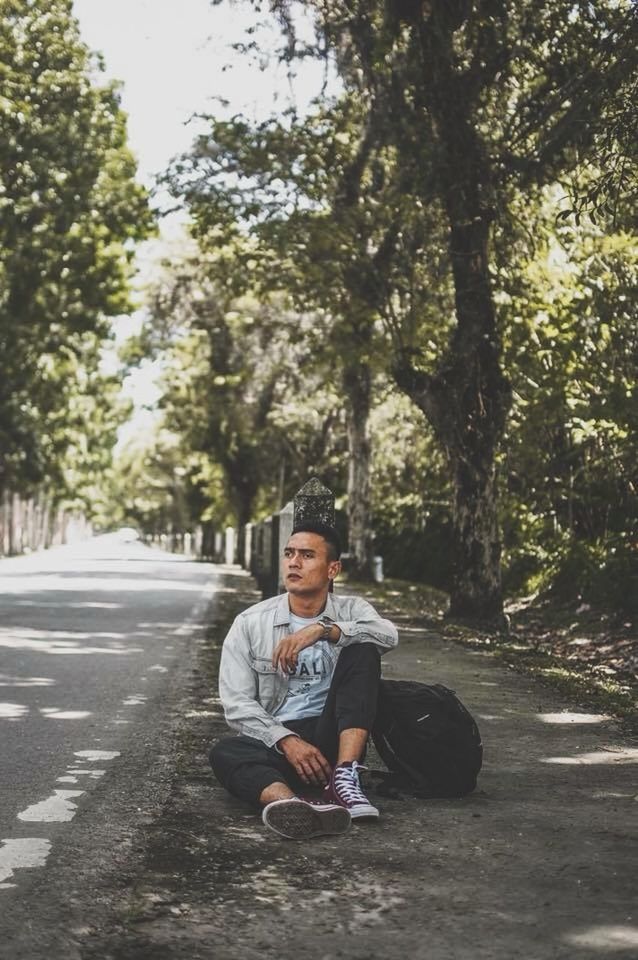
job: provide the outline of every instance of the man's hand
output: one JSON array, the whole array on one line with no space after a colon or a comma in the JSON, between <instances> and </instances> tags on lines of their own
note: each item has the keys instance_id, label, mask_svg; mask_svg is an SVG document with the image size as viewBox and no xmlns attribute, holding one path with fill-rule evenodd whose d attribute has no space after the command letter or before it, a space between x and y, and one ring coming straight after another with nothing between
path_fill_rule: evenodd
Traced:
<instances>
[{"instance_id":1,"label":"man's hand","mask_svg":"<svg viewBox=\"0 0 638 960\"><path fill-rule=\"evenodd\" d=\"M291 735L281 739L278 744L288 762L292 765L300 779L305 783L317 786L324 786L329 780L331 773L331 766L318 748L295 735Z\"/></svg>"},{"instance_id":2,"label":"man's hand","mask_svg":"<svg viewBox=\"0 0 638 960\"><path fill-rule=\"evenodd\" d=\"M323 625L319 623L313 623L294 633L288 635L280 641L274 651L272 661L274 668L280 668L287 673L293 671L297 668L298 655L301 650L316 643L323 634Z\"/></svg>"}]
</instances>

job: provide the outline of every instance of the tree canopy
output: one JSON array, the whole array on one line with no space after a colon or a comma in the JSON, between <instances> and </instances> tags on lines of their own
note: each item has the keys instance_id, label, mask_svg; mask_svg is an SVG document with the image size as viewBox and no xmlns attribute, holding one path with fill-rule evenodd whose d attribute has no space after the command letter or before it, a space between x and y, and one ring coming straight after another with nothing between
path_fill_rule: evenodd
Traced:
<instances>
[{"instance_id":1,"label":"tree canopy","mask_svg":"<svg viewBox=\"0 0 638 960\"><path fill-rule=\"evenodd\" d=\"M189 213L194 245L170 262L148 294L146 328L128 348L127 363L155 357L163 369L158 432L124 450L114 471L109 468L118 424L127 412L118 394L121 376L106 374L100 356L114 317L130 309L129 286L134 246L153 229L146 194L137 183L116 85L100 83L99 61L81 43L69 0L8 0L0 30L0 338L3 354L0 387L0 485L5 491L47 485L151 530L207 523L246 522L279 507L314 472L333 488L347 525L354 571L369 574L372 552L382 550L391 572L423 578L449 589L453 614L502 623L503 591L558 588L571 595L614 596L623 605L635 572L636 479L636 250L634 237L637 16L629 0L515 0L398 0L254 3L277 18L283 31L280 57L290 66L316 56L339 78L302 113L292 107L254 120L217 108L187 155L174 162L163 181ZM300 10L314 23L315 41L296 30ZM245 55L266 56L254 33Z\"/></svg>"},{"instance_id":2,"label":"tree canopy","mask_svg":"<svg viewBox=\"0 0 638 960\"><path fill-rule=\"evenodd\" d=\"M582 209L591 203L596 163L616 171L614 208L594 203L604 233L616 229L630 189L631 152L621 131L631 125L631 109L624 110L622 123L612 105L619 97L625 104L636 79L636 17L630 3L437 2L304 3L315 20L317 42L313 54L335 64L343 89L334 99L319 97L308 117L290 113L252 124L243 117L210 117L210 129L171 173L173 192L189 206L199 244L208 251L248 233L257 286L277 284L334 316L335 341L352 360L343 367L358 384L377 341L386 361L380 366L424 413L448 463L453 490L451 604L455 614L498 620L502 608L499 468L509 412L519 403L508 344L519 326L510 289L528 286L515 276L535 244L524 243L517 217L546 225L548 197L554 197L554 235L566 261L577 254L556 220L571 215L569 205L556 200L560 184ZM312 54L307 43L297 44L294 18L300 6L291 0L275 0L269 5L284 27L283 59ZM532 250L532 259L552 255L550 240ZM537 310L527 331L532 341L540 318ZM600 145L613 143L614 166ZM565 379L574 371L565 354ZM346 402L354 409L355 393Z\"/></svg>"},{"instance_id":3,"label":"tree canopy","mask_svg":"<svg viewBox=\"0 0 638 960\"><path fill-rule=\"evenodd\" d=\"M115 84L99 84L99 64L80 40L70 0L6 0L0 25L0 339L3 366L0 381L0 488L25 490L44 483L59 492L67 482L60 477L71 458L76 481L80 462L86 462L88 485L94 484L93 471L110 454L119 413L109 398L113 396L113 379L100 374L101 347L111 333L109 318L130 310L129 288L134 244L148 235L153 226L146 193L135 180L135 161L126 143L126 123ZM70 457L82 447L86 455Z\"/></svg>"}]
</instances>

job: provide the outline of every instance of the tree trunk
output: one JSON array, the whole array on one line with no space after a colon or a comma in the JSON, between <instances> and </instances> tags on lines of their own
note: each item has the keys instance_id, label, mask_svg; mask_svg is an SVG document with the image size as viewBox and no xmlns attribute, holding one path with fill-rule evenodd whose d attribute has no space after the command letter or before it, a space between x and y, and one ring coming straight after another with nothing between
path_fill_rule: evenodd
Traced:
<instances>
[{"instance_id":1,"label":"tree trunk","mask_svg":"<svg viewBox=\"0 0 638 960\"><path fill-rule=\"evenodd\" d=\"M398 373L398 382L425 413L449 456L455 483L453 530L453 577L450 614L460 618L504 626L500 565L501 547L497 512L496 469L495 457L511 401L509 384L500 367L501 351L489 274L489 233L492 216L490 164L474 122L474 91L456 69L450 26L446 22L421 19L418 38L423 76L423 95L430 115L436 151L436 169L449 224L448 246L454 281L456 325L446 354L433 377L406 365ZM437 1L433 9L444 12L445 5Z\"/></svg>"},{"instance_id":2,"label":"tree trunk","mask_svg":"<svg viewBox=\"0 0 638 960\"><path fill-rule=\"evenodd\" d=\"M454 479L454 501L452 543L453 559L450 610L452 616L501 628L504 623L502 600L500 563L501 549L497 510L495 451L509 403L508 385L496 367L490 377L477 358L443 368L434 378L406 366L396 372L397 383L427 416L447 454Z\"/></svg>"},{"instance_id":3,"label":"tree trunk","mask_svg":"<svg viewBox=\"0 0 638 960\"><path fill-rule=\"evenodd\" d=\"M485 268L486 259L480 251L464 251L458 246L456 232L451 230L451 254L454 262L458 324L447 356L434 377L408 367L397 370L397 381L426 415L448 456L455 482L453 525L453 574L450 614L464 619L502 626L504 622L502 600L500 563L501 549L497 509L496 470L495 454L502 435L510 402L509 385L500 368L498 346L494 333L494 312Z\"/></svg>"},{"instance_id":4,"label":"tree trunk","mask_svg":"<svg viewBox=\"0 0 638 960\"><path fill-rule=\"evenodd\" d=\"M503 619L501 583L501 544L497 513L496 454L503 432L510 403L510 387L500 368L500 345L496 331L495 312L488 272L488 224L485 217L474 217L468 224L466 210L462 223L458 222L457 202L447 203L451 222L450 251L454 276L457 326L451 345L454 361L444 372L441 396L447 409L439 412L435 426L446 447L454 470L455 486L453 535L454 557L450 612L453 616L499 624Z\"/></svg>"},{"instance_id":5,"label":"tree trunk","mask_svg":"<svg viewBox=\"0 0 638 960\"><path fill-rule=\"evenodd\" d=\"M347 485L348 507L348 539L349 569L355 578L367 580L372 579L373 564L370 513L370 446L368 430L371 396L371 376L369 367L361 363L354 365L345 364L343 374L343 387L347 398L346 419L348 450L348 481Z\"/></svg>"},{"instance_id":6,"label":"tree trunk","mask_svg":"<svg viewBox=\"0 0 638 960\"><path fill-rule=\"evenodd\" d=\"M453 579L451 592L450 615L462 619L492 624L500 628L504 622L501 583L501 544L497 513L496 472L493 451L475 449L473 457L457 453L453 458L455 479L453 538Z\"/></svg>"},{"instance_id":7,"label":"tree trunk","mask_svg":"<svg viewBox=\"0 0 638 960\"><path fill-rule=\"evenodd\" d=\"M256 495L256 488L253 482L244 477L236 480L230 491L231 501L233 505L237 524L239 528L245 525L253 520L253 508Z\"/></svg>"}]
</instances>

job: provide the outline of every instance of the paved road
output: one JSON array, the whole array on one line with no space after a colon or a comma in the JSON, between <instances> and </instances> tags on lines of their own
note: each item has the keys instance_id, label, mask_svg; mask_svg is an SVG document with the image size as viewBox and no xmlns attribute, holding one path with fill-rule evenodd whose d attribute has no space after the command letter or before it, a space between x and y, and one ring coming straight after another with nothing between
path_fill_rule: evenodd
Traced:
<instances>
[{"instance_id":1,"label":"paved road","mask_svg":"<svg viewBox=\"0 0 638 960\"><path fill-rule=\"evenodd\" d=\"M401 643L383 659L386 676L436 679L455 687L478 719L487 751L477 791L464 799L424 801L373 794L383 811L380 823L354 828L348 836L301 844L287 842L266 831L259 818L216 786L205 758L212 739L227 733L215 692L220 645L234 614L258 597L250 578L237 568L215 568L215 596L206 613L207 629L176 640L180 616L188 613L210 575L206 568L155 557L132 545L147 562L87 561L82 570L88 589L73 602L113 602L98 630L85 630L86 613L59 640L75 640L80 648L106 648L116 653L45 655L32 663L30 647L19 649L21 676L58 680L58 686L11 688L6 700L30 708L20 719L1 721L0 729L49 731L61 753L47 778L13 810L5 837L54 840L45 868L16 869L0 894L0 960L297 960L404 960L634 960L638 953L635 874L637 839L636 767L638 747L612 719L571 702L528 677L515 675L483 650L466 650L402 614L400 597L385 613L398 622ZM59 774L88 782L72 822L22 822L15 813L50 797ZM61 720L39 708L62 709L64 688L74 693L70 709L93 711L89 718ZM66 685L63 661L85 662L78 686ZM103 763L75 753L93 748L121 753ZM88 683L103 696L94 702L79 695ZM137 705L124 702L145 690L149 700ZM116 589L96 590L113 572ZM15 625L6 638L21 636ZM166 665L168 675L150 668Z\"/></svg>"},{"instance_id":2,"label":"paved road","mask_svg":"<svg viewBox=\"0 0 638 960\"><path fill-rule=\"evenodd\" d=\"M88 543L0 561L0 916L13 896L24 894L24 886L47 860L56 845L72 842L75 814L80 810L90 819L92 796L98 788L103 792L133 749L139 750L167 694L176 682L192 637L212 595L215 581L214 567L150 549L120 534L98 537Z\"/></svg>"}]
</instances>

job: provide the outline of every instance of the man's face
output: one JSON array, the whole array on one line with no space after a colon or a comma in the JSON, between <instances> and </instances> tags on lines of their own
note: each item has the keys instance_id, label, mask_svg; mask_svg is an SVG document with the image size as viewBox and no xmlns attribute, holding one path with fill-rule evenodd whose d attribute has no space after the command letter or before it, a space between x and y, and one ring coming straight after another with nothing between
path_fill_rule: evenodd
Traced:
<instances>
[{"instance_id":1,"label":"man's face","mask_svg":"<svg viewBox=\"0 0 638 960\"><path fill-rule=\"evenodd\" d=\"M301 532L293 535L285 546L282 567L284 584L288 592L294 595L306 595L319 594L328 590L329 581L336 576L340 568L340 562L329 560L329 545L319 534L308 532Z\"/></svg>"}]
</instances>

